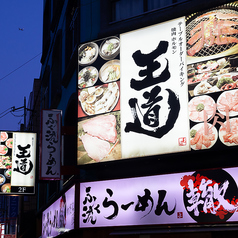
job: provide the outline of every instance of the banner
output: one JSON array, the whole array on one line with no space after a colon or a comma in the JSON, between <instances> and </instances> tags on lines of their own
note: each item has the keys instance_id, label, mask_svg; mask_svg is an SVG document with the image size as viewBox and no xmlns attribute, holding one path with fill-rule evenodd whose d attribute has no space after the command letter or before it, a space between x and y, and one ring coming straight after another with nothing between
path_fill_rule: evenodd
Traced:
<instances>
[{"instance_id":1,"label":"banner","mask_svg":"<svg viewBox=\"0 0 238 238\"><path fill-rule=\"evenodd\" d=\"M40 179L49 179L47 180L56 179L60 179L61 156L61 119L62 111L58 110L42 110L41 133L41 138L40 153L41 157L40 162Z\"/></svg>"}]
</instances>

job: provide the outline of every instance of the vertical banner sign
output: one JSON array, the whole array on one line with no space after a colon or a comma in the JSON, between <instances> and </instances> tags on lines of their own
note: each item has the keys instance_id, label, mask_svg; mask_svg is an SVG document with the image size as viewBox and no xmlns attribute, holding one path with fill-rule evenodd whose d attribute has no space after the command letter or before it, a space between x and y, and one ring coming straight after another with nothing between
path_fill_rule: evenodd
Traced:
<instances>
[{"instance_id":1,"label":"vertical banner sign","mask_svg":"<svg viewBox=\"0 0 238 238\"><path fill-rule=\"evenodd\" d=\"M178 224L211 223L225 223L238 221L238 190L237 186L238 178L238 167L213 170L188 172L182 173L123 179L80 183L80 227L98 227L121 226L144 225Z\"/></svg>"},{"instance_id":2,"label":"vertical banner sign","mask_svg":"<svg viewBox=\"0 0 238 238\"><path fill-rule=\"evenodd\" d=\"M28 194L34 194L35 179L35 175L36 147L36 133L12 132L0 132L1 137L0 142L0 193L4 194L9 193L17 194L21 193Z\"/></svg>"},{"instance_id":3,"label":"vertical banner sign","mask_svg":"<svg viewBox=\"0 0 238 238\"><path fill-rule=\"evenodd\" d=\"M60 110L42 110L41 136L41 152L40 175L40 179L60 179L61 154L61 119L62 111Z\"/></svg>"},{"instance_id":4,"label":"vertical banner sign","mask_svg":"<svg viewBox=\"0 0 238 238\"><path fill-rule=\"evenodd\" d=\"M35 177L35 169L36 147L36 134L14 133L13 136L13 142L12 165L12 169L13 171L11 179L11 191L14 192L31 193L34 191Z\"/></svg>"},{"instance_id":5,"label":"vertical banner sign","mask_svg":"<svg viewBox=\"0 0 238 238\"><path fill-rule=\"evenodd\" d=\"M185 31L185 20L184 17L177 19L120 35L121 43L121 82L121 141L122 157L125 158L137 157L175 152L186 151L190 150L189 141L189 127L187 101L188 103L186 72L186 41L184 33Z\"/></svg>"}]
</instances>

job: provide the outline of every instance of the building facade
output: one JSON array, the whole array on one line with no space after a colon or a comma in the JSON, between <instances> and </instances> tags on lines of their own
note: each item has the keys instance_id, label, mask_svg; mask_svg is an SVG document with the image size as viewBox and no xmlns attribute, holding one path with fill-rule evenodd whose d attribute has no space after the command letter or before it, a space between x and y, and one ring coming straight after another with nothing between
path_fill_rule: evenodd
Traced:
<instances>
[{"instance_id":1,"label":"building facade","mask_svg":"<svg viewBox=\"0 0 238 238\"><path fill-rule=\"evenodd\" d=\"M214 15L214 11L219 12L220 6L226 6L221 9L230 9L236 6L237 2L222 0L218 1L192 0L165 1L143 0L96 0L92 1L86 0L44 0L44 10L42 58L41 57L42 68L40 77L41 83L41 109L57 109L62 110L62 163L60 180L38 180L37 186L36 237L40 237L42 233L42 215L45 210L65 194L75 184L75 212L74 229L58 236L62 237L107 237L111 236L118 237L122 235L135 238L176 237L195 237L234 237L237 233L237 221L227 225L221 222L200 222L196 224L162 224L155 224L121 225L84 228L79 228L79 187L81 183L120 179L124 179L180 173L183 172L233 167L237 166L236 156L237 150L236 146L218 149L183 151L173 151L169 153L153 154L99 163L79 164L78 133L78 123L80 119L78 115L79 99L78 84L79 62L78 47L89 42L101 41L111 36L126 36L128 32L135 32L140 29L145 29L154 25L167 23L186 16L186 21L211 8L209 14L216 18L205 18L212 24L224 21L225 17L233 19L232 30L236 31L234 24L236 17L231 17ZM208 44L224 45L222 36L219 43L214 39L201 37L196 40L202 39ZM215 24L209 28L209 33L204 33L204 37L211 32L215 33ZM186 53L193 57L199 50L191 53L192 50ZM219 35L231 35L220 29ZM192 99L194 95L189 94L187 98ZM125 41L129 43L130 39L125 37ZM164 31L158 31L158 37ZM125 52L119 56L125 58ZM176 67L176 61L170 68ZM231 43L228 38L226 44ZM230 53L235 55L236 52ZM188 94L190 89L188 86Z\"/></svg>"}]
</instances>

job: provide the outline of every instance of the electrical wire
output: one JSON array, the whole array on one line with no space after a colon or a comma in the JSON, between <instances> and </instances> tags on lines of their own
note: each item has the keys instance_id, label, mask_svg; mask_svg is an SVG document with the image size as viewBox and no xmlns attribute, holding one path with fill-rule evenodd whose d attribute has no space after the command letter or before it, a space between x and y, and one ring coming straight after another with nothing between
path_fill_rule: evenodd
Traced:
<instances>
[{"instance_id":1,"label":"electrical wire","mask_svg":"<svg viewBox=\"0 0 238 238\"><path fill-rule=\"evenodd\" d=\"M12 107L9 108L2 112L0 114L1 115L10 109L12 109Z\"/></svg>"},{"instance_id":2,"label":"electrical wire","mask_svg":"<svg viewBox=\"0 0 238 238\"><path fill-rule=\"evenodd\" d=\"M5 115L0 116L0 118L2 118L7 115L7 114L11 112L11 111L8 112L4 114Z\"/></svg>"},{"instance_id":3,"label":"electrical wire","mask_svg":"<svg viewBox=\"0 0 238 238\"><path fill-rule=\"evenodd\" d=\"M1 78L0 79L1 80L7 77L16 71L21 68L34 59L40 55L42 54L40 53L38 54L23 64L9 73L3 77Z\"/></svg>"},{"instance_id":4,"label":"electrical wire","mask_svg":"<svg viewBox=\"0 0 238 238\"><path fill-rule=\"evenodd\" d=\"M10 111L11 114L16 117L23 117L24 115L25 114L20 115L16 115L12 113L14 112Z\"/></svg>"},{"instance_id":5,"label":"electrical wire","mask_svg":"<svg viewBox=\"0 0 238 238\"><path fill-rule=\"evenodd\" d=\"M0 118L2 118L8 114L11 113L13 116L18 117L23 117L24 115L25 114L21 115L17 115L13 114L13 112L15 109L15 107L12 107L7 109L1 113L0 114ZM21 110L19 111L21 111L25 110L23 109ZM7 110L12 109L9 111Z\"/></svg>"}]
</instances>

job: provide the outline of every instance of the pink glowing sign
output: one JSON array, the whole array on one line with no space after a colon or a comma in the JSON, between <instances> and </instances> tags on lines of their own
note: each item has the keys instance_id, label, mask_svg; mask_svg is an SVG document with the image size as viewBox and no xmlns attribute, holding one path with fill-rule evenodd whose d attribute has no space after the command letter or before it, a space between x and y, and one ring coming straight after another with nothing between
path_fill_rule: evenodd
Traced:
<instances>
[{"instance_id":1,"label":"pink glowing sign","mask_svg":"<svg viewBox=\"0 0 238 238\"><path fill-rule=\"evenodd\" d=\"M56 201L42 213L42 238L51 237L57 236L58 235L69 230L74 229L74 215L75 211L74 207L75 203L75 186L72 187Z\"/></svg>"},{"instance_id":2,"label":"pink glowing sign","mask_svg":"<svg viewBox=\"0 0 238 238\"><path fill-rule=\"evenodd\" d=\"M227 169L222 169L191 172L135 178L83 183L80 186L80 227L128 226L139 225L176 224L199 223L217 223L238 222L238 190L237 186L238 178L238 168L229 168Z\"/></svg>"}]
</instances>

